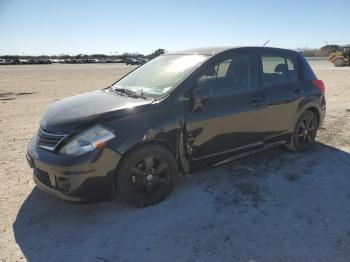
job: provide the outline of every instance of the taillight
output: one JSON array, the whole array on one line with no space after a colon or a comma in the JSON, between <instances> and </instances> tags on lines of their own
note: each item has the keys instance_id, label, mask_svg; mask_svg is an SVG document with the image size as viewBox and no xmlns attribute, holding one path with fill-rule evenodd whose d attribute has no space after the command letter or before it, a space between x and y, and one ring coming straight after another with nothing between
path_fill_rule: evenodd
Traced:
<instances>
[{"instance_id":1,"label":"taillight","mask_svg":"<svg viewBox=\"0 0 350 262\"><path fill-rule=\"evenodd\" d=\"M325 86L323 81L321 80L313 80L312 82L321 92L325 92Z\"/></svg>"}]
</instances>

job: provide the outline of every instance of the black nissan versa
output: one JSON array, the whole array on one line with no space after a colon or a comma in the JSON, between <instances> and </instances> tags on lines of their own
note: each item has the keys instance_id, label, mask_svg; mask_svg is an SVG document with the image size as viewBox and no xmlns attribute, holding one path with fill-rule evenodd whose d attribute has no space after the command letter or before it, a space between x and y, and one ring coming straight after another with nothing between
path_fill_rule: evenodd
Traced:
<instances>
[{"instance_id":1,"label":"black nissan versa","mask_svg":"<svg viewBox=\"0 0 350 262\"><path fill-rule=\"evenodd\" d=\"M104 89L75 96L57 102L50 106L41 121L39 130L28 146L27 160L34 172L34 180L40 189L60 199L79 202L110 198L116 193L129 204L141 207L157 203L166 197L174 187L179 173L187 173L204 166L221 164L243 156L276 146L283 145L294 151L304 151L314 143L317 130L324 120L326 108L324 83L318 79L301 53L285 49L254 47L233 48L205 48L181 51L162 55L137 68L112 85Z\"/></svg>"}]
</instances>

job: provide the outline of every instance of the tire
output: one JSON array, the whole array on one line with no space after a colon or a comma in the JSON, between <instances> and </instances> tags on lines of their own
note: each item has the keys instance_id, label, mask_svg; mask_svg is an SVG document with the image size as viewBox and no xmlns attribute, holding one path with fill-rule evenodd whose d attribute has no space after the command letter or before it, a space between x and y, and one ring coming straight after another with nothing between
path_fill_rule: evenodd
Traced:
<instances>
[{"instance_id":1,"label":"tire","mask_svg":"<svg viewBox=\"0 0 350 262\"><path fill-rule=\"evenodd\" d=\"M338 58L333 61L335 62L333 62L335 67L341 67L345 65L345 63L344 59L340 58Z\"/></svg>"},{"instance_id":2,"label":"tire","mask_svg":"<svg viewBox=\"0 0 350 262\"><path fill-rule=\"evenodd\" d=\"M313 112L309 111L306 111L301 114L294 128L290 143L285 146L290 150L298 152L304 151L310 148L315 142L315 138L317 133L318 127L318 123L317 118Z\"/></svg>"},{"instance_id":3,"label":"tire","mask_svg":"<svg viewBox=\"0 0 350 262\"><path fill-rule=\"evenodd\" d=\"M144 207L158 203L167 197L171 192L176 184L178 173L178 166L174 157L170 151L163 147L158 145L145 145L129 153L121 162L116 175L116 184L117 192L121 198L123 200L130 205L137 207Z\"/></svg>"}]
</instances>

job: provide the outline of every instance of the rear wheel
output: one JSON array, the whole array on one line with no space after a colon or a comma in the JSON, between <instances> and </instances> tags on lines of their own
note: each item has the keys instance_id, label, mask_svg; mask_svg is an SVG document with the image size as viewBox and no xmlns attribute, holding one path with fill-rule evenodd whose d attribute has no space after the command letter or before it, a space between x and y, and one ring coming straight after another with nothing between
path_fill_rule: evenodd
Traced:
<instances>
[{"instance_id":1,"label":"rear wheel","mask_svg":"<svg viewBox=\"0 0 350 262\"><path fill-rule=\"evenodd\" d=\"M310 111L305 111L300 117L297 122L295 126L294 131L292 135L291 141L288 145L287 143L287 148L294 151L302 151L306 150L312 146L315 142L315 138L317 133L318 125L317 119L314 113Z\"/></svg>"},{"instance_id":2,"label":"rear wheel","mask_svg":"<svg viewBox=\"0 0 350 262\"><path fill-rule=\"evenodd\" d=\"M345 63L344 59L340 58L338 58L333 61L335 62L333 62L335 67L341 67L345 65Z\"/></svg>"},{"instance_id":3,"label":"rear wheel","mask_svg":"<svg viewBox=\"0 0 350 262\"><path fill-rule=\"evenodd\" d=\"M116 184L119 195L124 201L131 205L139 207L143 207L155 204L167 197L175 186L178 173L177 167L177 163L173 155L164 147L157 145L148 145L135 150L128 155L126 157L122 162L117 175Z\"/></svg>"}]
</instances>

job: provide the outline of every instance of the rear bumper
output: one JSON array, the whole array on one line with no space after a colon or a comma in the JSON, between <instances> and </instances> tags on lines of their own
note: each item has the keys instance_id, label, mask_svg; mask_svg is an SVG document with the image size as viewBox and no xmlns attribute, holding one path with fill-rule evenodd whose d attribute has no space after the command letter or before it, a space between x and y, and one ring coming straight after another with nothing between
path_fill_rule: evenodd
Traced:
<instances>
[{"instance_id":1,"label":"rear bumper","mask_svg":"<svg viewBox=\"0 0 350 262\"><path fill-rule=\"evenodd\" d=\"M26 158L29 165L33 170L33 179L37 186L43 191L55 197L66 201L79 202L88 202L108 199L113 197L114 191L114 184L115 170L120 159L121 155L115 152L107 147L101 150L97 150L78 157L71 157L61 155L36 147L36 138L34 137L29 144Z\"/></svg>"}]
</instances>

